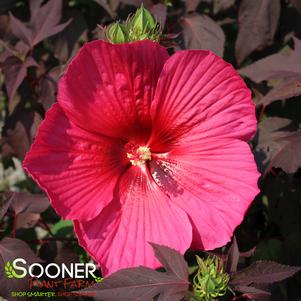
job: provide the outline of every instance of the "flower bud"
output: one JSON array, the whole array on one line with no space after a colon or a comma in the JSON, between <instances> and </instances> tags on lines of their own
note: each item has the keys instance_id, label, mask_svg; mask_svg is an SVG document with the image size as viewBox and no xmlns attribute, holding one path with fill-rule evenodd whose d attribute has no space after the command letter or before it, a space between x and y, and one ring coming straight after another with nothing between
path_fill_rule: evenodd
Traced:
<instances>
[{"instance_id":1,"label":"flower bud","mask_svg":"<svg viewBox=\"0 0 301 301\"><path fill-rule=\"evenodd\" d=\"M143 40L147 39L155 41L159 41L161 34L162 36L162 31L159 24L148 10L144 8L143 3L139 9L137 9L137 10L133 17L128 21L129 35L129 40L132 41Z\"/></svg>"},{"instance_id":2,"label":"flower bud","mask_svg":"<svg viewBox=\"0 0 301 301\"><path fill-rule=\"evenodd\" d=\"M117 21L109 26L106 30L105 33L108 40L112 43L124 43L128 42L128 35L126 27L124 25Z\"/></svg>"},{"instance_id":3,"label":"flower bud","mask_svg":"<svg viewBox=\"0 0 301 301\"><path fill-rule=\"evenodd\" d=\"M196 275L193 280L193 288L195 299L209 301L222 296L226 294L228 288L229 276L228 274L223 272L223 264L222 260L217 257L209 257L204 260L197 256L197 260L199 267Z\"/></svg>"},{"instance_id":4,"label":"flower bud","mask_svg":"<svg viewBox=\"0 0 301 301\"><path fill-rule=\"evenodd\" d=\"M131 20L131 24L133 28L137 31L142 32L140 33L147 32L153 29L157 26L157 22L156 21L150 12L147 9L146 10L142 4L141 6L136 12Z\"/></svg>"},{"instance_id":5,"label":"flower bud","mask_svg":"<svg viewBox=\"0 0 301 301\"><path fill-rule=\"evenodd\" d=\"M162 35L162 30L159 23L155 19L150 12L141 5L141 6L132 17L128 19L128 21L123 24L116 22L110 25L105 31L105 35L109 42L114 43L124 43L143 40L147 40L146 39L158 42Z\"/></svg>"}]
</instances>

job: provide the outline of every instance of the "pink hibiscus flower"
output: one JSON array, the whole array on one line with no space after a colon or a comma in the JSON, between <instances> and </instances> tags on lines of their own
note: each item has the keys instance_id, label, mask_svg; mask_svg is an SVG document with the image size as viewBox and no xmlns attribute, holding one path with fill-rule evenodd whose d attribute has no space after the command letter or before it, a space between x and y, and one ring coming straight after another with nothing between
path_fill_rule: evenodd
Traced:
<instances>
[{"instance_id":1,"label":"pink hibiscus flower","mask_svg":"<svg viewBox=\"0 0 301 301\"><path fill-rule=\"evenodd\" d=\"M58 101L47 113L45 120L40 127L36 139L23 164L25 169L48 195L56 212L64 218L73 220L79 243L102 267L105 275L122 268L142 265L155 268L159 265L148 242L169 246L183 253L190 247L207 250L222 246L229 241L236 226L240 224L248 207L258 192L257 181L259 175L250 148L246 142L256 131L255 111L248 88L231 65L209 51L179 51L170 57L165 49L157 43L146 41L115 45L100 41L95 41L86 44L72 61L59 82Z\"/></svg>"}]
</instances>

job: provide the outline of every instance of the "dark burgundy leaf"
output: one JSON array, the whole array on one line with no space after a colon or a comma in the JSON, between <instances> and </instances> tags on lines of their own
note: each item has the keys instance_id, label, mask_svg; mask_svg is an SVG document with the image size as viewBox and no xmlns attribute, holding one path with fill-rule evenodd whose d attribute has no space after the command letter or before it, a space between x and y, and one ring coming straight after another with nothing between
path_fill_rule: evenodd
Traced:
<instances>
[{"instance_id":1,"label":"dark burgundy leaf","mask_svg":"<svg viewBox=\"0 0 301 301\"><path fill-rule=\"evenodd\" d=\"M237 266L239 261L240 253L238 247L237 241L235 236L234 236L232 244L228 251L226 263L226 272L231 273L233 273L237 271Z\"/></svg>"},{"instance_id":2,"label":"dark burgundy leaf","mask_svg":"<svg viewBox=\"0 0 301 301\"><path fill-rule=\"evenodd\" d=\"M259 83L265 80L280 80L288 78L293 78L297 76L299 77L301 72L301 41L295 38L294 39L294 50L288 49L262 59L250 65L239 70L239 73L249 78L258 83Z\"/></svg>"},{"instance_id":3,"label":"dark burgundy leaf","mask_svg":"<svg viewBox=\"0 0 301 301\"><path fill-rule=\"evenodd\" d=\"M12 197L11 204L11 209L13 209L16 214L23 213L41 213L46 210L49 206L50 204L48 199L46 196L38 194L31 194L23 192L15 192L10 196ZM5 192L10 194L12 193L10 192Z\"/></svg>"},{"instance_id":4,"label":"dark burgundy leaf","mask_svg":"<svg viewBox=\"0 0 301 301\"><path fill-rule=\"evenodd\" d=\"M167 9L166 5L165 5L161 3L154 5L151 10L151 12L156 19L160 24L163 29L164 29L166 21L167 15Z\"/></svg>"},{"instance_id":5,"label":"dark burgundy leaf","mask_svg":"<svg viewBox=\"0 0 301 301\"><path fill-rule=\"evenodd\" d=\"M9 38L6 42L5 40L0 40L0 44L2 51L1 53L0 51L0 58L1 68L3 68L3 64L8 57L16 57L23 61L29 49L29 47L22 41L21 40L16 43L15 45L11 45L9 42Z\"/></svg>"},{"instance_id":6,"label":"dark burgundy leaf","mask_svg":"<svg viewBox=\"0 0 301 301\"><path fill-rule=\"evenodd\" d=\"M30 264L36 262L41 262L41 258L40 260L33 252L27 244L21 240L7 237L0 241L0 254L2 258L5 262L9 261L13 261L16 258L21 258L19 257L26 259L27 263Z\"/></svg>"},{"instance_id":7,"label":"dark burgundy leaf","mask_svg":"<svg viewBox=\"0 0 301 301\"><path fill-rule=\"evenodd\" d=\"M87 292L94 292L97 299L104 301L118 301L149 300L160 293L163 297L168 296L170 297L166 300L174 301L183 299L184 294L187 290L189 284L187 280L178 279L177 277L164 273L157 272L151 269L143 267L137 267L139 268L124 269L117 272L108 277L104 281L84 290ZM184 293L177 297L179 292L183 292Z\"/></svg>"},{"instance_id":8,"label":"dark burgundy leaf","mask_svg":"<svg viewBox=\"0 0 301 301\"><path fill-rule=\"evenodd\" d=\"M62 16L62 0L50 1L43 5L42 4L43 1L37 0L30 0L30 6L31 18L28 26L16 19L11 13L10 16L12 24L12 30L15 35L22 40L31 48L43 40L62 31L70 24L71 20L68 21L62 24L59 24Z\"/></svg>"},{"instance_id":9,"label":"dark burgundy leaf","mask_svg":"<svg viewBox=\"0 0 301 301\"><path fill-rule=\"evenodd\" d=\"M210 50L223 57L225 38L224 33L220 26L214 21L206 15L193 14L185 17L182 22L183 32L184 37L185 45L187 49L199 49Z\"/></svg>"},{"instance_id":10,"label":"dark burgundy leaf","mask_svg":"<svg viewBox=\"0 0 301 301\"><path fill-rule=\"evenodd\" d=\"M272 283L277 282L283 280L292 276L300 271L301 271L301 267L283 265L275 262L269 261L256 261L247 268L240 271L233 275L229 285L236 286L240 285L245 286L251 285L253 283L257 284Z\"/></svg>"},{"instance_id":11,"label":"dark burgundy leaf","mask_svg":"<svg viewBox=\"0 0 301 301\"><path fill-rule=\"evenodd\" d=\"M21 61L18 57L14 56L9 56L4 62L2 66L4 75L6 80L6 85L9 98L10 101L12 101L17 91L17 90L23 81L27 73L27 69L32 66L37 66L37 63L35 61L32 57L28 57L25 61Z\"/></svg>"},{"instance_id":12,"label":"dark burgundy leaf","mask_svg":"<svg viewBox=\"0 0 301 301\"><path fill-rule=\"evenodd\" d=\"M188 279L189 274L188 271L188 266L184 258L180 253L175 250L165 246L162 246L151 243L152 246L154 250L156 258L157 258L164 267L168 273L176 275L179 279Z\"/></svg>"},{"instance_id":13,"label":"dark burgundy leaf","mask_svg":"<svg viewBox=\"0 0 301 301\"><path fill-rule=\"evenodd\" d=\"M0 65L3 69L3 62L9 57L13 55L11 51L9 50L11 49L6 49L0 53L0 64L2 65ZM3 43L4 45L4 42Z\"/></svg>"},{"instance_id":14,"label":"dark burgundy leaf","mask_svg":"<svg viewBox=\"0 0 301 301\"><path fill-rule=\"evenodd\" d=\"M67 18L73 19L68 27L60 33L53 38L53 49L55 57L63 64L64 64L77 52L80 47L80 40L84 39L87 33L87 24L83 15L83 14L75 10L67 13Z\"/></svg>"},{"instance_id":15,"label":"dark burgundy leaf","mask_svg":"<svg viewBox=\"0 0 301 301\"><path fill-rule=\"evenodd\" d=\"M41 5L43 2L43 0L30 0L29 2L31 18L36 18L39 13L39 8L40 10Z\"/></svg>"},{"instance_id":16,"label":"dark burgundy leaf","mask_svg":"<svg viewBox=\"0 0 301 301\"><path fill-rule=\"evenodd\" d=\"M247 257L252 257L254 254L256 250L256 246L254 247L249 250L244 252L240 252L240 257L245 257L249 258Z\"/></svg>"},{"instance_id":17,"label":"dark burgundy leaf","mask_svg":"<svg viewBox=\"0 0 301 301\"><path fill-rule=\"evenodd\" d=\"M251 53L255 50L260 50L271 44L273 41L277 27L280 14L280 0L255 0L251 1L247 0L242 0L239 10L238 22L239 24L239 30L235 48L236 58L239 64Z\"/></svg>"},{"instance_id":18,"label":"dark burgundy leaf","mask_svg":"<svg viewBox=\"0 0 301 301\"><path fill-rule=\"evenodd\" d=\"M0 39L2 39L8 35L9 35L9 34L11 30L10 24L9 17L8 15L0 15Z\"/></svg>"},{"instance_id":19,"label":"dark burgundy leaf","mask_svg":"<svg viewBox=\"0 0 301 301\"><path fill-rule=\"evenodd\" d=\"M32 143L34 138L35 138L36 135L39 127L42 121L42 119L40 115L36 113L34 113L33 121L31 125L29 133L30 141Z\"/></svg>"},{"instance_id":20,"label":"dark burgundy leaf","mask_svg":"<svg viewBox=\"0 0 301 301\"><path fill-rule=\"evenodd\" d=\"M19 20L13 16L11 12L9 12L10 22L11 29L13 34L18 38L23 41L30 46L31 45L32 37L32 31L23 23Z\"/></svg>"},{"instance_id":21,"label":"dark burgundy leaf","mask_svg":"<svg viewBox=\"0 0 301 301\"><path fill-rule=\"evenodd\" d=\"M257 102L257 105L261 105L266 106L277 100L283 100L301 95L301 72L300 75L299 75L295 77L282 80L281 82L272 89L263 97Z\"/></svg>"},{"instance_id":22,"label":"dark burgundy leaf","mask_svg":"<svg viewBox=\"0 0 301 301\"><path fill-rule=\"evenodd\" d=\"M295 38L295 50L288 49L279 53L269 56L250 65L239 70L240 73L250 78L254 81L258 83L264 80L278 80L272 83L273 87L267 94L258 101L257 105L262 105L266 106L277 100L282 100L301 95L301 41Z\"/></svg>"},{"instance_id":23,"label":"dark burgundy leaf","mask_svg":"<svg viewBox=\"0 0 301 301\"><path fill-rule=\"evenodd\" d=\"M268 118L260 123L258 137L257 152L263 154L264 156L263 164L265 168L265 173L270 170L271 167L279 167L283 169L286 173L292 173L296 172L301 165L301 130L294 132L283 130L291 124L291 120L274 117L272 118Z\"/></svg>"},{"instance_id":24,"label":"dark burgundy leaf","mask_svg":"<svg viewBox=\"0 0 301 301\"><path fill-rule=\"evenodd\" d=\"M40 214L36 213L31 213L27 212L29 213L22 213L18 214L15 218L15 228L17 229L21 229L21 228L25 229L29 229L35 226L39 220L40 218Z\"/></svg>"},{"instance_id":25,"label":"dark burgundy leaf","mask_svg":"<svg viewBox=\"0 0 301 301\"><path fill-rule=\"evenodd\" d=\"M46 112L56 100L57 84L57 82L61 74L62 74L63 68L62 66L57 66L59 67L54 67L51 71L42 78L40 83L39 90L39 100L38 100L43 106Z\"/></svg>"},{"instance_id":26,"label":"dark burgundy leaf","mask_svg":"<svg viewBox=\"0 0 301 301\"><path fill-rule=\"evenodd\" d=\"M271 294L270 292L260 289L250 286L235 286L233 289L236 291L243 293L243 296L249 299L259 301L268 301Z\"/></svg>"},{"instance_id":27,"label":"dark burgundy leaf","mask_svg":"<svg viewBox=\"0 0 301 301\"><path fill-rule=\"evenodd\" d=\"M6 192L2 197L0 201L0 221L6 213L13 199L14 192Z\"/></svg>"},{"instance_id":28,"label":"dark burgundy leaf","mask_svg":"<svg viewBox=\"0 0 301 301\"><path fill-rule=\"evenodd\" d=\"M50 204L48 198L43 195L25 193L23 192L6 192L3 197L10 198L10 209L14 211L16 216L15 225L17 229L22 228L31 228L37 223L40 218L40 214L48 208Z\"/></svg>"},{"instance_id":29,"label":"dark burgundy leaf","mask_svg":"<svg viewBox=\"0 0 301 301\"><path fill-rule=\"evenodd\" d=\"M95 293L96 299L104 301L124 301L143 300L147 301L160 294L158 301L179 301L183 298L189 287L187 266L182 256L174 250L164 247L158 245L152 244L158 258L168 272L160 272L144 267L124 269L118 271L103 280L104 281L82 291Z\"/></svg>"},{"instance_id":30,"label":"dark burgundy leaf","mask_svg":"<svg viewBox=\"0 0 301 301\"><path fill-rule=\"evenodd\" d=\"M291 174L295 173L301 166L301 130L299 130L294 133L285 137L282 137L278 140L281 146L270 162L270 165L274 167L279 167L283 169L286 173Z\"/></svg>"},{"instance_id":31,"label":"dark burgundy leaf","mask_svg":"<svg viewBox=\"0 0 301 301\"><path fill-rule=\"evenodd\" d=\"M119 0L109 0L109 3L112 10L117 13L117 11L119 7L121 1Z\"/></svg>"},{"instance_id":32,"label":"dark burgundy leaf","mask_svg":"<svg viewBox=\"0 0 301 301\"><path fill-rule=\"evenodd\" d=\"M14 239L6 237L0 243L0 284L1 282L0 290L0 295L5 298L10 299L11 293L13 291L23 291L28 289L28 276L21 279L11 278L13 279L8 279L5 275L4 271L4 267L7 261L13 262L12 261L17 258L21 258L25 259L27 263L26 266L28 266L33 263L37 262L41 262L41 259L36 256L26 243L18 239Z\"/></svg>"},{"instance_id":33,"label":"dark burgundy leaf","mask_svg":"<svg viewBox=\"0 0 301 301\"><path fill-rule=\"evenodd\" d=\"M235 290L243 293L247 293L258 294L270 295L270 292L265 291L254 287L248 286L235 286Z\"/></svg>"},{"instance_id":34,"label":"dark burgundy leaf","mask_svg":"<svg viewBox=\"0 0 301 301\"><path fill-rule=\"evenodd\" d=\"M17 123L14 129L8 129L7 132L7 143L11 148L13 152L14 156L15 155L22 160L24 159L26 153L29 149L31 144L30 139L27 134L24 126L21 122L17 122Z\"/></svg>"},{"instance_id":35,"label":"dark burgundy leaf","mask_svg":"<svg viewBox=\"0 0 301 301\"><path fill-rule=\"evenodd\" d=\"M68 21L62 24L59 24L62 16L62 0L48 1L45 5L38 7L37 2L42 2L35 0L30 0L34 2L31 5L31 16L30 25L33 30L33 35L32 42L31 46L33 46L45 39L60 32L66 28L70 24L71 20Z\"/></svg>"},{"instance_id":36,"label":"dark burgundy leaf","mask_svg":"<svg viewBox=\"0 0 301 301\"><path fill-rule=\"evenodd\" d=\"M232 243L226 255L220 256L222 255L216 255L224 259L223 260L225 265L225 271L229 274L235 273L237 270L238 265L240 256L241 257L249 257L253 255L255 251L255 248L245 252L240 252L238 246L237 241L235 236L234 235Z\"/></svg>"},{"instance_id":37,"label":"dark burgundy leaf","mask_svg":"<svg viewBox=\"0 0 301 301\"><path fill-rule=\"evenodd\" d=\"M66 264L71 263L78 262L79 258L78 259L78 254L75 252L74 247L69 246L71 245L66 245L65 243L58 241L57 243L56 241L57 247L57 255L55 258L55 262L58 263L62 263Z\"/></svg>"},{"instance_id":38,"label":"dark burgundy leaf","mask_svg":"<svg viewBox=\"0 0 301 301\"><path fill-rule=\"evenodd\" d=\"M290 127L291 121L292 120L276 117L272 117L270 118L266 118L261 122L259 123L258 136L257 151L262 151L265 155L266 160L263 162L266 163L271 159L273 155L277 150L279 146L278 138L284 137L292 133L284 130Z\"/></svg>"},{"instance_id":39,"label":"dark burgundy leaf","mask_svg":"<svg viewBox=\"0 0 301 301\"><path fill-rule=\"evenodd\" d=\"M25 111L23 107L21 102L16 108L13 113L8 118L4 127L2 145L8 145L12 155L16 155L19 159L23 160L26 153L29 149L34 138L38 127L42 120L39 114L32 112ZM9 152L6 156L10 155Z\"/></svg>"}]
</instances>

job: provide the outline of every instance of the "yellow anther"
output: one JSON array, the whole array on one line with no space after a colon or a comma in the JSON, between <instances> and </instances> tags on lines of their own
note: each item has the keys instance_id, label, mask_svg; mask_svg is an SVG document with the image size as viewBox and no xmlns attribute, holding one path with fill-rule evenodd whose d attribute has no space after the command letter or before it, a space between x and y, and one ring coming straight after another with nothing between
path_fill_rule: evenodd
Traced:
<instances>
[{"instance_id":1,"label":"yellow anther","mask_svg":"<svg viewBox=\"0 0 301 301\"><path fill-rule=\"evenodd\" d=\"M130 159L131 164L135 166L140 166L144 164L146 160L151 160L151 152L149 147L145 146L140 146L135 150L127 153L127 158Z\"/></svg>"}]
</instances>

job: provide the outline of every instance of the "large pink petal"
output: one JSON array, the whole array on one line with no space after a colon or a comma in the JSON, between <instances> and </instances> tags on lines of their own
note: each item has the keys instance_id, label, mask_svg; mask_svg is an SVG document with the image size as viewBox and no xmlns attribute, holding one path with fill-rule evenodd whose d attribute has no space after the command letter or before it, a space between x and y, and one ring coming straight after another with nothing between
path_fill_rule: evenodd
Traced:
<instances>
[{"instance_id":1,"label":"large pink petal","mask_svg":"<svg viewBox=\"0 0 301 301\"><path fill-rule=\"evenodd\" d=\"M65 74L59 82L58 101L69 118L77 125L90 131L114 137L118 137L126 140L144 138L149 134L151 124L149 113L150 104L152 100L158 79L164 63L168 57L167 51L157 43L149 41L143 41L126 44L111 44L99 40L85 44L70 64Z\"/></svg>"},{"instance_id":2,"label":"large pink petal","mask_svg":"<svg viewBox=\"0 0 301 301\"><path fill-rule=\"evenodd\" d=\"M151 161L150 166L153 177L161 189L171 198L172 202L176 204L188 214L194 226L193 247L208 249L213 249L224 245L230 240L234 230L241 222L247 209L258 192L257 181L259 176L253 156L247 143L236 139L217 140L213 139L204 139L197 145L180 147L165 155L157 155L157 159Z\"/></svg>"},{"instance_id":3,"label":"large pink petal","mask_svg":"<svg viewBox=\"0 0 301 301\"><path fill-rule=\"evenodd\" d=\"M148 242L152 242L163 245L166 245L184 253L191 243L192 235L192 228L189 219L184 211L171 203L167 196L161 191L151 178L146 169L138 167L132 167L122 176L117 194L116 199L111 203L93 220L86 222L79 222L75 221L75 229L81 246L100 264L104 274L109 274L121 268L132 267L142 265L154 268L159 266L152 249Z\"/></svg>"},{"instance_id":4,"label":"large pink petal","mask_svg":"<svg viewBox=\"0 0 301 301\"><path fill-rule=\"evenodd\" d=\"M255 133L256 129L255 107L251 100L251 95L250 91L232 66L210 51L195 51L179 51L169 58L165 64L159 79L154 100L152 104L151 111L154 127L153 133L149 143L154 151L162 152L171 146L178 143L178 139L185 135L193 135L195 140L207 137L222 137L235 138L247 140Z\"/></svg>"},{"instance_id":5,"label":"large pink petal","mask_svg":"<svg viewBox=\"0 0 301 301\"><path fill-rule=\"evenodd\" d=\"M63 218L70 219L88 220L96 216L113 198L113 191L119 176L125 168L122 164L121 155L122 143L116 139L112 139L98 135L92 134L78 127L68 120L59 105L56 104L47 112L45 120L40 127L34 142L23 163L24 168L48 195L54 208Z\"/></svg>"}]
</instances>

